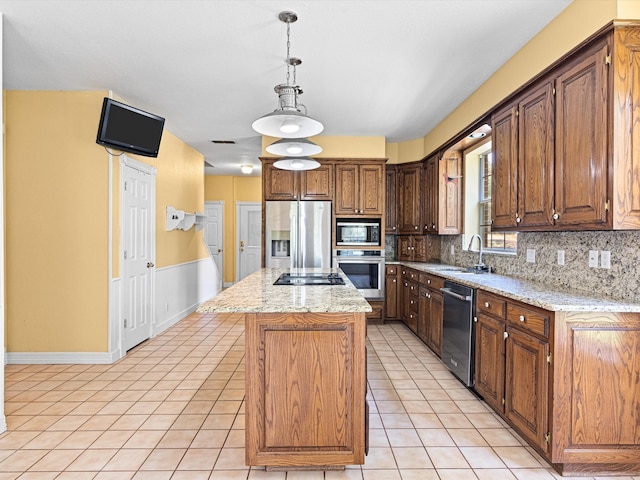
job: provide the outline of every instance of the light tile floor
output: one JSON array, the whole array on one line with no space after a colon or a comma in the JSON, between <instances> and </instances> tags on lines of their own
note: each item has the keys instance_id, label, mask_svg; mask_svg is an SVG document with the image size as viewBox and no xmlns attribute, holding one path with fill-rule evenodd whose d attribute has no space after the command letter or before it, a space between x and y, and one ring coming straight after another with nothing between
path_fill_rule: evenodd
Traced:
<instances>
[{"instance_id":1,"label":"light tile floor","mask_svg":"<svg viewBox=\"0 0 640 480\"><path fill-rule=\"evenodd\" d=\"M126 357L111 365L8 365L5 369L5 394L8 431L0 436L0 480L88 479L191 480L315 479L384 480L552 480L560 477L499 418L447 371L441 362L402 324L387 324L368 327L368 378L370 407L370 451L363 466L351 466L340 472L267 472L261 468L249 468L244 465L244 327L241 314L192 314L171 328L127 353Z\"/></svg>"}]
</instances>

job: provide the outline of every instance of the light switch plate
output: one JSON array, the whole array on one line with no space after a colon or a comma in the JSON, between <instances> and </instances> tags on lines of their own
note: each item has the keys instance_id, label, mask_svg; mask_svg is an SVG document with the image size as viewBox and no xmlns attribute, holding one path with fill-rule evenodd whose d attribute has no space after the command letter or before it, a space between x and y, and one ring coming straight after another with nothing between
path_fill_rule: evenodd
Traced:
<instances>
[{"instance_id":1,"label":"light switch plate","mask_svg":"<svg viewBox=\"0 0 640 480\"><path fill-rule=\"evenodd\" d=\"M593 268L597 268L598 266L598 251L596 250L589 250L589 267Z\"/></svg>"},{"instance_id":2,"label":"light switch plate","mask_svg":"<svg viewBox=\"0 0 640 480\"><path fill-rule=\"evenodd\" d=\"M535 249L527 249L526 254L526 261L529 263L535 263Z\"/></svg>"},{"instance_id":3,"label":"light switch plate","mask_svg":"<svg viewBox=\"0 0 640 480\"><path fill-rule=\"evenodd\" d=\"M565 251L563 250L558 250L557 253L557 264L560 265L565 265Z\"/></svg>"},{"instance_id":4,"label":"light switch plate","mask_svg":"<svg viewBox=\"0 0 640 480\"><path fill-rule=\"evenodd\" d=\"M600 261L601 267L606 269L610 269L611 265L610 251L601 251L600 254Z\"/></svg>"}]
</instances>

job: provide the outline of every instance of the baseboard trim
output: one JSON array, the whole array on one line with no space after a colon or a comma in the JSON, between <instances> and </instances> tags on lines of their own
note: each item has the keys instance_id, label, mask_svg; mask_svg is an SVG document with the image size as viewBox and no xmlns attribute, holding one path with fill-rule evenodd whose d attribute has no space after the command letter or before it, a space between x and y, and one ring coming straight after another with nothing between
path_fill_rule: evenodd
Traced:
<instances>
[{"instance_id":1,"label":"baseboard trim","mask_svg":"<svg viewBox=\"0 0 640 480\"><path fill-rule=\"evenodd\" d=\"M154 325L153 337L163 332L185 318L192 313L196 311L201 302L199 302L182 311L175 315L174 315L160 323Z\"/></svg>"},{"instance_id":2,"label":"baseboard trim","mask_svg":"<svg viewBox=\"0 0 640 480\"><path fill-rule=\"evenodd\" d=\"M8 352L6 355L7 364L111 364L120 358L118 351L112 352Z\"/></svg>"}]
</instances>

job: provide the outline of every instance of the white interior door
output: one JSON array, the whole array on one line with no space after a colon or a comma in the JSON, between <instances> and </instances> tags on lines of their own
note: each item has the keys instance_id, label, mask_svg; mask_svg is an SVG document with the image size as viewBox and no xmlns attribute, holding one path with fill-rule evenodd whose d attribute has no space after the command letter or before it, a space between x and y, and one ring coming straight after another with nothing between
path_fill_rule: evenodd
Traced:
<instances>
[{"instance_id":1,"label":"white interior door","mask_svg":"<svg viewBox=\"0 0 640 480\"><path fill-rule=\"evenodd\" d=\"M218 273L218 280L216 286L216 292L222 289L224 273L224 251L223 247L224 217L224 202L205 202L204 211L206 216L204 226L204 238L215 266Z\"/></svg>"},{"instance_id":2,"label":"white interior door","mask_svg":"<svg viewBox=\"0 0 640 480\"><path fill-rule=\"evenodd\" d=\"M155 169L126 158L121 165L121 203L122 207L121 224L122 228L121 251L121 260L122 270L121 274L122 296L121 339L123 351L127 351L150 337L153 311L153 281L155 269Z\"/></svg>"},{"instance_id":3,"label":"white interior door","mask_svg":"<svg viewBox=\"0 0 640 480\"><path fill-rule=\"evenodd\" d=\"M237 253L236 258L238 259L237 264L236 276L238 281L260 268L261 264L261 242L262 212L260 203L243 203L237 202Z\"/></svg>"}]
</instances>

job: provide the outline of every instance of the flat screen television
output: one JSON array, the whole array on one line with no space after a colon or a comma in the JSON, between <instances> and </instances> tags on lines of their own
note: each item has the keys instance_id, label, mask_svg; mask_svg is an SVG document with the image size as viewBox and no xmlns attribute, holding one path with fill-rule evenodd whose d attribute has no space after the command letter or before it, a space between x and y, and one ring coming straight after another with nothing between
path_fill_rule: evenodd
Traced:
<instances>
[{"instance_id":1,"label":"flat screen television","mask_svg":"<svg viewBox=\"0 0 640 480\"><path fill-rule=\"evenodd\" d=\"M105 97L103 103L96 142L101 145L119 150L150 157L157 157L164 125L166 119Z\"/></svg>"}]
</instances>

